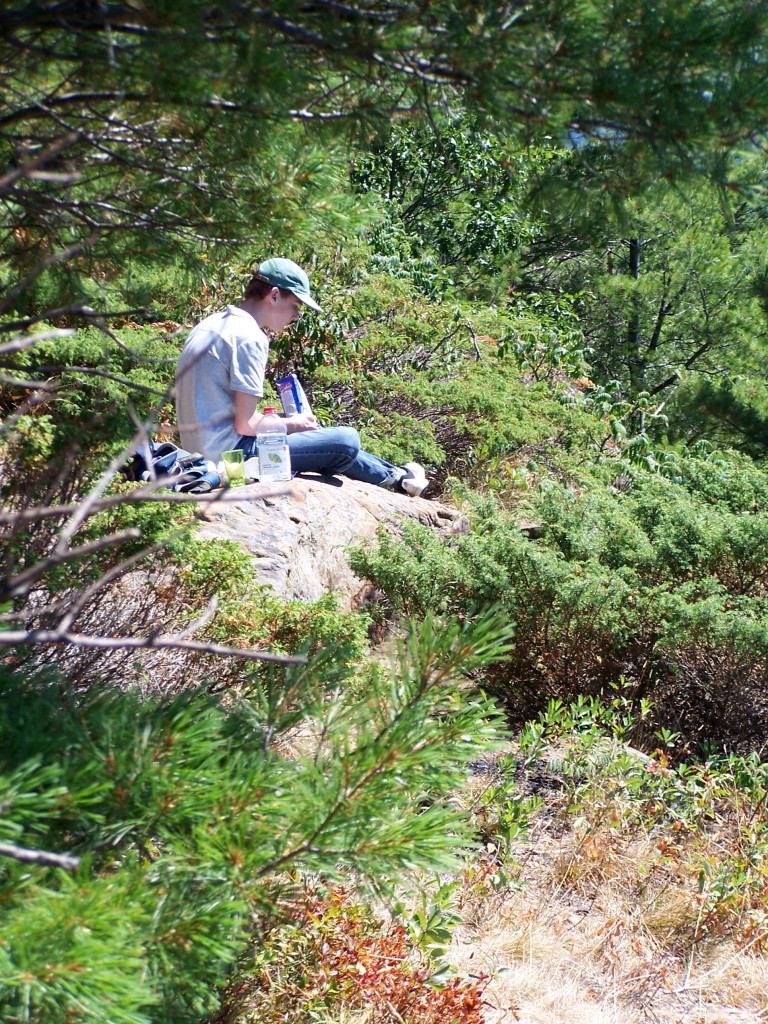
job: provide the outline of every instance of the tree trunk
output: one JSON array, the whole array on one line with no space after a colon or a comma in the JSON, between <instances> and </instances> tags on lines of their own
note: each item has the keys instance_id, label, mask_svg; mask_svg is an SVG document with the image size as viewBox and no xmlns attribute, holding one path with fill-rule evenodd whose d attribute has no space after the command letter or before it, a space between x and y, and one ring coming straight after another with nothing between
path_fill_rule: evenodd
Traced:
<instances>
[{"instance_id":1,"label":"tree trunk","mask_svg":"<svg viewBox=\"0 0 768 1024\"><path fill-rule=\"evenodd\" d=\"M645 354L641 351L640 330L640 300L638 296L634 296L632 301L627 330L627 350L629 367L631 398L645 390L645 373L646 365ZM633 280L638 280L640 275L641 240L637 238L629 238L628 242L629 252L629 272ZM644 428L644 415L641 411L631 417L632 432L642 432Z\"/></svg>"}]
</instances>

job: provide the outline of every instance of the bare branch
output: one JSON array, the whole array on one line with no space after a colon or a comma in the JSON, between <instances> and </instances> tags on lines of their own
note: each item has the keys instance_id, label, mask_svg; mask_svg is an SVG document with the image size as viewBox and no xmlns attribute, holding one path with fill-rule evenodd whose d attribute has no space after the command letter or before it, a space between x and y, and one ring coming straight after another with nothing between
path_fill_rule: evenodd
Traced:
<instances>
[{"instance_id":1,"label":"bare branch","mask_svg":"<svg viewBox=\"0 0 768 1024\"><path fill-rule=\"evenodd\" d=\"M147 502L194 503L203 505L269 498L281 496L296 497L296 491L288 485L282 488L268 487L257 483L236 488L223 488L204 494L167 492L156 493L155 488L169 485L173 478L159 480L156 484L129 492L94 501L83 519L124 504ZM70 516L78 510L80 503L71 503L64 505L35 507L11 511L0 509L0 524L29 523L51 518Z\"/></svg>"},{"instance_id":2,"label":"bare branch","mask_svg":"<svg viewBox=\"0 0 768 1024\"><path fill-rule=\"evenodd\" d=\"M82 303L75 303L47 310L42 313L30 318L0 324L0 333L26 329L42 321L65 315L74 315L81 314L85 316L95 315L103 319L118 318L133 316L149 317L149 310L145 307L115 311L100 311L94 314L90 307ZM61 329L65 333L72 333L72 329ZM143 358L137 353L133 353L138 358ZM4 351L4 347L0 347L0 354Z\"/></svg>"},{"instance_id":3,"label":"bare branch","mask_svg":"<svg viewBox=\"0 0 768 1024\"><path fill-rule=\"evenodd\" d=\"M99 500L105 489L113 479L129 455L135 442L140 441L144 438L154 422L155 411L144 422L141 430L128 446L116 454L91 489L90 493L81 501L77 504L68 523L64 526L59 535L55 550L58 552L66 550L66 546L85 520L91 515L94 504Z\"/></svg>"},{"instance_id":4,"label":"bare branch","mask_svg":"<svg viewBox=\"0 0 768 1024\"><path fill-rule=\"evenodd\" d=\"M0 356L9 354L25 350L42 341L71 335L75 333L74 329L56 329L26 338L18 337L3 345L0 345Z\"/></svg>"},{"instance_id":5,"label":"bare branch","mask_svg":"<svg viewBox=\"0 0 768 1024\"><path fill-rule=\"evenodd\" d=\"M219 600L216 594L210 600L204 612L180 631L172 636L171 639L184 640L205 626L214 616L218 606Z\"/></svg>"},{"instance_id":6,"label":"bare branch","mask_svg":"<svg viewBox=\"0 0 768 1024\"><path fill-rule=\"evenodd\" d=\"M434 84L469 85L471 80L466 73L424 57L414 55L409 58L396 58L392 55L384 54L364 46L349 55L364 61L377 64L385 68ZM252 12L252 17L283 33L294 41L308 46L322 53L338 51L338 43L285 18L270 9Z\"/></svg>"},{"instance_id":7,"label":"bare branch","mask_svg":"<svg viewBox=\"0 0 768 1024\"><path fill-rule=\"evenodd\" d=\"M85 319L112 340L118 347L137 360L142 360L143 357L120 339L118 335L107 326L102 313L96 313L91 307L83 306L81 312ZM168 358L163 360L153 359L152 362L164 362L169 363L177 360ZM162 394L158 391L155 391L156 394Z\"/></svg>"},{"instance_id":8,"label":"bare branch","mask_svg":"<svg viewBox=\"0 0 768 1024\"><path fill-rule=\"evenodd\" d=\"M29 391L47 393L54 393L58 388L45 382L29 380L24 380L10 376L6 374L0 374L0 381L13 387ZM8 419L0 423L0 431L7 432L12 423L16 421L17 417L16 415L9 420ZM29 408L29 401L24 405Z\"/></svg>"},{"instance_id":9,"label":"bare branch","mask_svg":"<svg viewBox=\"0 0 768 1024\"><path fill-rule=\"evenodd\" d=\"M207 643L178 639L174 636L150 636L146 637L89 635L75 634L66 630L0 630L0 647L9 647L21 644L69 644L82 647L113 650L124 649L157 649L186 650L215 655L220 655L281 664L306 664L308 660L305 656L286 656L255 649L230 647L213 643Z\"/></svg>"},{"instance_id":10,"label":"bare branch","mask_svg":"<svg viewBox=\"0 0 768 1024\"><path fill-rule=\"evenodd\" d=\"M52 182L60 184L73 184L81 179L82 175L78 172L31 171L25 176L31 180Z\"/></svg>"},{"instance_id":11,"label":"bare branch","mask_svg":"<svg viewBox=\"0 0 768 1024\"><path fill-rule=\"evenodd\" d=\"M68 613L60 619L57 626L58 630L69 630L82 609L95 594L139 562L160 552L167 545L165 540L157 544L138 551L104 573L93 583L77 594L74 600L71 593L51 603L36 605L33 614L38 618L45 616L51 617L63 612ZM30 609L26 607L19 611L7 611L2 613L3 622L18 622L30 619Z\"/></svg>"},{"instance_id":12,"label":"bare branch","mask_svg":"<svg viewBox=\"0 0 768 1024\"><path fill-rule=\"evenodd\" d=\"M25 108L17 108L0 119L0 127L16 122L49 116L52 110L74 105L85 105L94 101L120 102L126 100L146 101L147 97L140 94L126 94L113 91L107 92L87 92L59 95L50 95L42 98L37 102Z\"/></svg>"},{"instance_id":13,"label":"bare branch","mask_svg":"<svg viewBox=\"0 0 768 1024\"><path fill-rule=\"evenodd\" d=\"M76 869L82 861L79 857L67 854L62 854L25 848L6 843L0 843L0 856L11 858L23 863L36 864L47 866L58 867L69 870Z\"/></svg>"},{"instance_id":14,"label":"bare branch","mask_svg":"<svg viewBox=\"0 0 768 1024\"><path fill-rule=\"evenodd\" d=\"M133 389L158 396L164 400L169 398L168 393L147 385L140 384L127 378L93 367L50 365L46 366L35 366L34 369L39 372L50 374L80 373L85 375L99 377L127 385ZM37 388L44 386L38 382L30 382L30 387Z\"/></svg>"},{"instance_id":15,"label":"bare branch","mask_svg":"<svg viewBox=\"0 0 768 1024\"><path fill-rule=\"evenodd\" d=\"M132 566L157 553L165 547L166 541L143 549L124 559L120 563L101 575L97 580L79 593L73 601L71 597L63 605L66 609L66 614L58 621L57 629L66 631L71 629L81 611L92 597L115 579L129 570ZM62 608L62 602L58 602L57 605L40 608L35 610L35 615L52 614Z\"/></svg>"},{"instance_id":16,"label":"bare branch","mask_svg":"<svg viewBox=\"0 0 768 1024\"><path fill-rule=\"evenodd\" d=\"M24 177L30 177L49 161L59 155L64 149L68 148L78 140L79 134L73 131L56 140L33 159L28 161L17 168L0 177L0 192L4 191L20 179ZM70 174L69 178L75 180Z\"/></svg>"},{"instance_id":17,"label":"bare branch","mask_svg":"<svg viewBox=\"0 0 768 1024\"><path fill-rule=\"evenodd\" d=\"M34 582L39 579L52 568L72 559L86 556L127 540L139 539L141 532L137 527L132 527L125 530L99 538L89 543L73 549L55 550L53 554L33 564L9 580L4 585L0 584L0 593L5 598L16 598L26 593Z\"/></svg>"},{"instance_id":18,"label":"bare branch","mask_svg":"<svg viewBox=\"0 0 768 1024\"><path fill-rule=\"evenodd\" d=\"M83 241L51 254L40 261L31 272L6 293L0 304L0 313L4 312L11 304L13 300L34 282L45 270L58 263L66 260L80 251L97 237L93 235Z\"/></svg>"}]
</instances>

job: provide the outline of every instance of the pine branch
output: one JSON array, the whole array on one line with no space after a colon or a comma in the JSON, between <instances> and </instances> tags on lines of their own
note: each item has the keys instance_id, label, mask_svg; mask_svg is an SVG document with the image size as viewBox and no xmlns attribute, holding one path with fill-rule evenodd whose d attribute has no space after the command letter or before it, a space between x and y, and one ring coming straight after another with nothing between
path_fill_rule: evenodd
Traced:
<instances>
[{"instance_id":1,"label":"pine branch","mask_svg":"<svg viewBox=\"0 0 768 1024\"><path fill-rule=\"evenodd\" d=\"M78 140L79 134L75 132L69 132L61 138L55 141L33 159L26 162L20 166L0 177L0 192L4 191L22 178L31 176L48 162L58 156L64 149L68 148ZM77 175L67 175L68 180L77 180Z\"/></svg>"},{"instance_id":2,"label":"pine branch","mask_svg":"<svg viewBox=\"0 0 768 1024\"><path fill-rule=\"evenodd\" d=\"M22 330L28 329L43 320L48 320L59 316L80 314L87 318L94 318L102 319L132 317L138 316L149 319L150 311L145 307L113 311L101 311L95 312L88 306L80 302L46 310L34 316L21 320L6 322L0 325L0 333ZM63 329L29 339L16 339L12 342L0 347L0 354L28 347L39 340L74 333L74 329ZM132 350L127 350L136 358L145 361L157 362L158 360L151 360ZM17 348L11 348L17 341L23 343Z\"/></svg>"},{"instance_id":3,"label":"pine branch","mask_svg":"<svg viewBox=\"0 0 768 1024\"><path fill-rule=\"evenodd\" d=\"M56 251L38 262L35 268L8 291L0 302L0 314L9 308L17 296L30 286L43 272L58 263L69 259L95 240L96 235L93 235L81 242L76 243L62 250Z\"/></svg>"},{"instance_id":4,"label":"pine branch","mask_svg":"<svg viewBox=\"0 0 768 1024\"><path fill-rule=\"evenodd\" d=\"M79 373L89 376L95 376L129 386L133 389L163 398L167 396L165 392L147 385L140 384L127 378L94 367L49 365L47 366L37 366L28 368L42 373L53 374ZM17 381L18 386L33 390L44 388L44 383L31 380L26 382ZM11 364L0 364L6 368L11 368Z\"/></svg>"}]
</instances>

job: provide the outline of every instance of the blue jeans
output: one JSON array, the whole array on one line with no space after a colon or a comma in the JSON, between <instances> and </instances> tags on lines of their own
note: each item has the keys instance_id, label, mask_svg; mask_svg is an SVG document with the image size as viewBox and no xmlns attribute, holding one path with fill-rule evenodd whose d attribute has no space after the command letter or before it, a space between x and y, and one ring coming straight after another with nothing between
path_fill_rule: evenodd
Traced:
<instances>
[{"instance_id":1,"label":"blue jeans","mask_svg":"<svg viewBox=\"0 0 768 1024\"><path fill-rule=\"evenodd\" d=\"M287 436L292 473L312 472L327 475L340 474L365 483L382 486L390 486L401 477L397 467L384 460L360 450L360 441L357 431L351 427L339 426L292 433ZM251 436L240 436L237 446L243 450L245 460L257 454L256 438Z\"/></svg>"}]
</instances>

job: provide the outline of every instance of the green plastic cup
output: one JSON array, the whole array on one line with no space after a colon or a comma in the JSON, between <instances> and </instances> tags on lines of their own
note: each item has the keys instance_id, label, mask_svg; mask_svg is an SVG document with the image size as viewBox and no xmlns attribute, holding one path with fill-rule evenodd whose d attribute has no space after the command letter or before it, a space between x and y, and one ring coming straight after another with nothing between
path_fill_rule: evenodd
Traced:
<instances>
[{"instance_id":1,"label":"green plastic cup","mask_svg":"<svg viewBox=\"0 0 768 1024\"><path fill-rule=\"evenodd\" d=\"M221 456L230 486L240 486L245 484L244 459L242 449L221 452Z\"/></svg>"}]
</instances>

